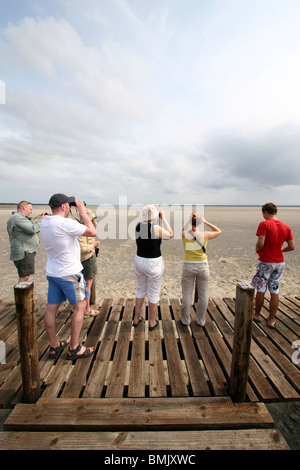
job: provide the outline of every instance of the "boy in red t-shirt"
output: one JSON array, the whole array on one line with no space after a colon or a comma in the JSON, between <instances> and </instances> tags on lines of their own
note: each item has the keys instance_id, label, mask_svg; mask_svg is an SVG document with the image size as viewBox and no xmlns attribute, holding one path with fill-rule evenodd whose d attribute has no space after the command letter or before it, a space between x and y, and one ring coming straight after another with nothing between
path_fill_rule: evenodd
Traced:
<instances>
[{"instance_id":1,"label":"boy in red t-shirt","mask_svg":"<svg viewBox=\"0 0 300 470\"><path fill-rule=\"evenodd\" d=\"M256 273L252 280L252 284L257 290L255 305L254 321L261 322L259 315L264 302L264 296L268 287L271 297L270 302L269 317L267 323L269 327L275 328L275 316L278 308L279 300L279 284L284 272L285 264L283 254L285 252L291 251L295 249L295 245L292 232L289 226L277 219L277 207L272 203L268 203L262 206L262 213L265 220L258 225L257 233L258 239L256 245L256 251L258 254L259 260ZM283 248L281 248L285 241L288 245Z\"/></svg>"}]
</instances>

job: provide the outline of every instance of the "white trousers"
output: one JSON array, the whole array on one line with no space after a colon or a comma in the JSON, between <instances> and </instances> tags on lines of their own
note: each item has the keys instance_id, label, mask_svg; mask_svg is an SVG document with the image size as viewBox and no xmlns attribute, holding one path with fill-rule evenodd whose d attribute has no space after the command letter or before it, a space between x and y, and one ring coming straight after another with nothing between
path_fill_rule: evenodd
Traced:
<instances>
[{"instance_id":1,"label":"white trousers","mask_svg":"<svg viewBox=\"0 0 300 470\"><path fill-rule=\"evenodd\" d=\"M149 302L153 303L157 303L160 298L160 294L162 279L164 272L164 261L162 257L154 258L144 258L136 255L134 261L134 268L137 279L136 294L136 298L144 298L147 294Z\"/></svg>"}]
</instances>

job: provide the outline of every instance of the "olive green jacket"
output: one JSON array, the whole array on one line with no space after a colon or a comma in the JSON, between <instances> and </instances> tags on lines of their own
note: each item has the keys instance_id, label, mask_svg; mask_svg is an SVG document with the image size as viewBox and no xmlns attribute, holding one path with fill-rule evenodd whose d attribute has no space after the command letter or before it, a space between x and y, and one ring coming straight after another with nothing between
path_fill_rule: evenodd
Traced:
<instances>
[{"instance_id":1,"label":"olive green jacket","mask_svg":"<svg viewBox=\"0 0 300 470\"><path fill-rule=\"evenodd\" d=\"M40 242L38 234L40 227L41 219L34 223L29 219L21 212L13 212L7 223L7 229L9 237L10 243L10 260L15 261L25 258L25 252L32 253L37 251L40 246Z\"/></svg>"}]
</instances>

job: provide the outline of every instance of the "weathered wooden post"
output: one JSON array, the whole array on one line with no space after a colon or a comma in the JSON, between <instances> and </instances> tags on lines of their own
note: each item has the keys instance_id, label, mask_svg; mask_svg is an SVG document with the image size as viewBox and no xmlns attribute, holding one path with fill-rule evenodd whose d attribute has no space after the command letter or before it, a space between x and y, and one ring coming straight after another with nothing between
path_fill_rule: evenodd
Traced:
<instances>
[{"instance_id":1,"label":"weathered wooden post","mask_svg":"<svg viewBox=\"0 0 300 470\"><path fill-rule=\"evenodd\" d=\"M233 349L231 369L230 390L231 399L235 402L240 403L245 401L249 367L252 329L253 309L254 289L249 283L238 283L236 289L236 305L235 312L234 335Z\"/></svg>"},{"instance_id":2,"label":"weathered wooden post","mask_svg":"<svg viewBox=\"0 0 300 470\"><path fill-rule=\"evenodd\" d=\"M28 281L19 283L14 287L14 291L18 326L18 336L20 355L23 390L23 401L26 403L35 403L38 399L40 395L40 375L38 357L35 313L34 308L34 286L33 282Z\"/></svg>"}]
</instances>

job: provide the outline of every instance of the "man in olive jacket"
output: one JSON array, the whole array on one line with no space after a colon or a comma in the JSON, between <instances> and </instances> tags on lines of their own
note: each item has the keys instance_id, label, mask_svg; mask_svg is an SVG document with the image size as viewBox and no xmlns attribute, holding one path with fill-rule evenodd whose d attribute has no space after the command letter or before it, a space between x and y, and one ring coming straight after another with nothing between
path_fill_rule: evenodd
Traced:
<instances>
[{"instance_id":1,"label":"man in olive jacket","mask_svg":"<svg viewBox=\"0 0 300 470\"><path fill-rule=\"evenodd\" d=\"M30 215L32 214L32 204L26 201L21 201L17 207L17 211L12 213L7 223L7 227L10 243L10 260L13 261L18 271L19 277L19 282L28 281L31 274L35 274L35 255L40 246L40 242L38 234L40 230L40 225L41 221L44 217L44 215L40 216L39 220L33 223L30 219Z\"/></svg>"}]
</instances>

